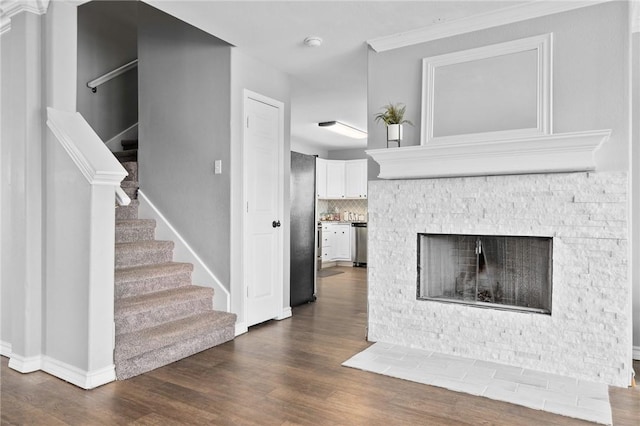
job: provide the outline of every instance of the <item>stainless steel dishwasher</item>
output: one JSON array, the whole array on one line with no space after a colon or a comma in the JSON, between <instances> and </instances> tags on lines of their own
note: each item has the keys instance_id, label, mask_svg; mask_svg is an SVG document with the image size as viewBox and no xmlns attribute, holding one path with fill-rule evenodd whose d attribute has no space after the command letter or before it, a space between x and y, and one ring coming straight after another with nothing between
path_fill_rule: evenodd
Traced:
<instances>
[{"instance_id":1,"label":"stainless steel dishwasher","mask_svg":"<svg viewBox=\"0 0 640 426\"><path fill-rule=\"evenodd\" d=\"M352 223L354 234L353 242L354 246L352 250L353 262L353 266L367 266L367 240L368 234L367 227L367 223L356 222L358 223Z\"/></svg>"}]
</instances>

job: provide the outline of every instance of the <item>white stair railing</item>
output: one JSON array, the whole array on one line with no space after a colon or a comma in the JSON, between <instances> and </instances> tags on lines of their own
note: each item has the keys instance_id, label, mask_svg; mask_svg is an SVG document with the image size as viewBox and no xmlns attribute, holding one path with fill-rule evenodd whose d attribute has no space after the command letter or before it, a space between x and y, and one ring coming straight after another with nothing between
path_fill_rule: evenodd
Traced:
<instances>
[{"instance_id":1,"label":"white stair railing","mask_svg":"<svg viewBox=\"0 0 640 426\"><path fill-rule=\"evenodd\" d=\"M120 188L119 186L115 188L116 202L117 200L118 205L123 206L127 206L131 203L131 199L130 198L121 187Z\"/></svg>"}]
</instances>

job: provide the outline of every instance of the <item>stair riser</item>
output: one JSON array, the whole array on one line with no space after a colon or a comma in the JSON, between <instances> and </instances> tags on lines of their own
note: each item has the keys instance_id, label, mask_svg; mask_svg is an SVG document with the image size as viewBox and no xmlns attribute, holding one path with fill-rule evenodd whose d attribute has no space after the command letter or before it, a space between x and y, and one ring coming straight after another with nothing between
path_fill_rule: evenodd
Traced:
<instances>
[{"instance_id":1,"label":"stair riser","mask_svg":"<svg viewBox=\"0 0 640 426\"><path fill-rule=\"evenodd\" d=\"M138 188L136 187L123 187L124 192L133 200L133 199L137 199L137 194Z\"/></svg>"},{"instance_id":2,"label":"stair riser","mask_svg":"<svg viewBox=\"0 0 640 426\"><path fill-rule=\"evenodd\" d=\"M118 243L134 242L139 241L149 241L155 239L155 228L134 228L130 227L124 228L120 228L116 227L115 242Z\"/></svg>"},{"instance_id":3,"label":"stair riser","mask_svg":"<svg viewBox=\"0 0 640 426\"><path fill-rule=\"evenodd\" d=\"M212 330L208 333L175 343L153 351L147 352L129 359L116 359L116 376L118 380L123 380L152 370L213 347L231 340L234 338L235 330L235 326L231 325L223 328Z\"/></svg>"},{"instance_id":4,"label":"stair riser","mask_svg":"<svg viewBox=\"0 0 640 426\"><path fill-rule=\"evenodd\" d=\"M142 329L156 326L167 322L185 318L189 316L211 310L213 309L212 294L208 297L204 297L199 299L184 301L184 303L177 303L152 311L138 312L133 315L127 315L123 313L124 317L115 319L116 335L142 330Z\"/></svg>"},{"instance_id":5,"label":"stair riser","mask_svg":"<svg viewBox=\"0 0 640 426\"><path fill-rule=\"evenodd\" d=\"M131 162L137 162L137 149L132 149L130 150L113 152L113 155L117 158L120 163Z\"/></svg>"},{"instance_id":6,"label":"stair riser","mask_svg":"<svg viewBox=\"0 0 640 426\"><path fill-rule=\"evenodd\" d=\"M118 250L116 247L115 256L115 269L121 268L164 263L172 261L173 255L173 250L164 248L158 249L153 249L137 250L133 251L129 250Z\"/></svg>"},{"instance_id":7,"label":"stair riser","mask_svg":"<svg viewBox=\"0 0 640 426\"><path fill-rule=\"evenodd\" d=\"M115 287L115 298L130 297L136 295L140 295L158 291L166 290L179 287L191 285L191 274L187 273L182 273L180 274L170 275L137 280L138 281L120 283L116 282Z\"/></svg>"},{"instance_id":8,"label":"stair riser","mask_svg":"<svg viewBox=\"0 0 640 426\"><path fill-rule=\"evenodd\" d=\"M206 336L229 326L234 326L237 316L229 313L213 311L196 314L183 319L174 321L155 327L132 333L123 334L115 336L114 362L132 358L196 337Z\"/></svg>"},{"instance_id":9,"label":"stair riser","mask_svg":"<svg viewBox=\"0 0 640 426\"><path fill-rule=\"evenodd\" d=\"M121 141L121 145L124 151L125 150L138 149L139 141L138 139L126 139Z\"/></svg>"},{"instance_id":10,"label":"stair riser","mask_svg":"<svg viewBox=\"0 0 640 426\"><path fill-rule=\"evenodd\" d=\"M122 165L128 173L128 177L125 177L124 181L137 181L138 179L138 171L137 162L123 162Z\"/></svg>"},{"instance_id":11,"label":"stair riser","mask_svg":"<svg viewBox=\"0 0 640 426\"><path fill-rule=\"evenodd\" d=\"M115 212L115 216L116 220L138 219L138 204L133 204L132 200L132 205L126 206L117 206Z\"/></svg>"}]
</instances>

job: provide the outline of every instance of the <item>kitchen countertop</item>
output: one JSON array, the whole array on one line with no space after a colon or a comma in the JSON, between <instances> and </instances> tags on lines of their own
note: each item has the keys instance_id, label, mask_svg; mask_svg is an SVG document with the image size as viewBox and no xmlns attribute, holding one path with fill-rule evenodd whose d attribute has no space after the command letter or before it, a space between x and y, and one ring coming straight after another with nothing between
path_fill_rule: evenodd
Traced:
<instances>
[{"instance_id":1,"label":"kitchen countertop","mask_svg":"<svg viewBox=\"0 0 640 426\"><path fill-rule=\"evenodd\" d=\"M328 224L332 223L339 224L345 224L358 223L362 223L366 224L368 222L366 221L357 221L353 220L355 221L319 221L323 224Z\"/></svg>"}]
</instances>

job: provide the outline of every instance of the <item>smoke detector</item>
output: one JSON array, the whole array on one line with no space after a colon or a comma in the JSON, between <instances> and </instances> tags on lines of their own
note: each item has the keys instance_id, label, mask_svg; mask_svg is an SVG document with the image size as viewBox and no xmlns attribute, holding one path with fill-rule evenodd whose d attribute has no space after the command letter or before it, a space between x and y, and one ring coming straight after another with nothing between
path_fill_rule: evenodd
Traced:
<instances>
[{"instance_id":1,"label":"smoke detector","mask_svg":"<svg viewBox=\"0 0 640 426\"><path fill-rule=\"evenodd\" d=\"M304 39L304 44L309 47L317 47L321 46L323 42L322 38L321 38L317 36L309 36Z\"/></svg>"}]
</instances>

